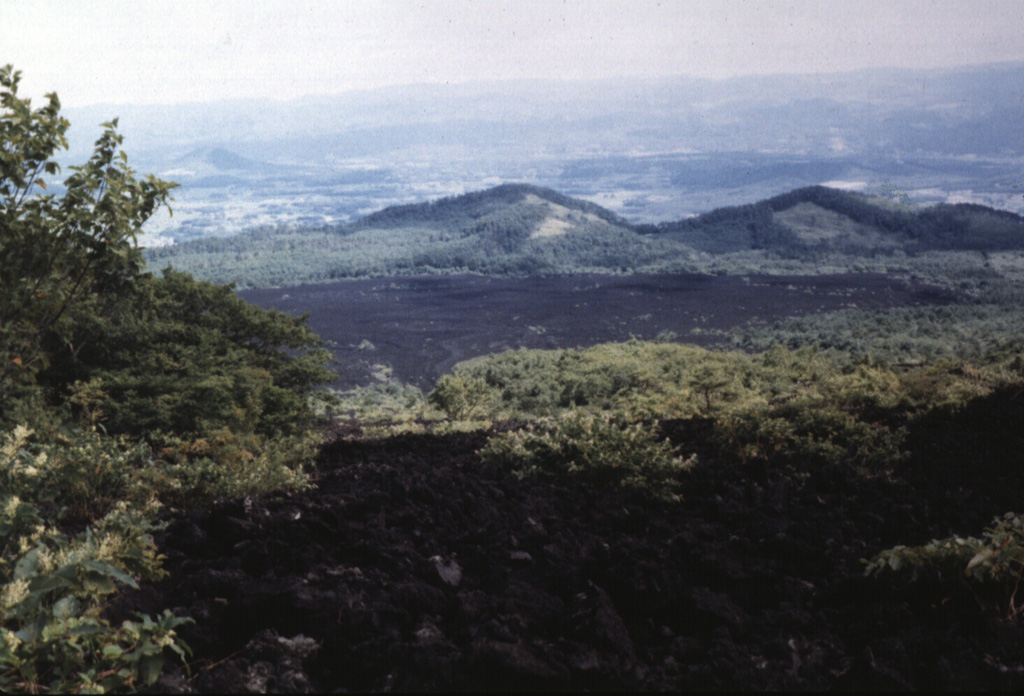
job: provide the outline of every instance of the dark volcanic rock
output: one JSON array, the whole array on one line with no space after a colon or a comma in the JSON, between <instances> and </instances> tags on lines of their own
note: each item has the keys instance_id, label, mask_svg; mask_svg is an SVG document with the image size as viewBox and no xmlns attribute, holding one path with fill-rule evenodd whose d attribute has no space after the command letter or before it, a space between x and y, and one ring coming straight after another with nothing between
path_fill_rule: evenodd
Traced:
<instances>
[{"instance_id":1,"label":"dark volcanic rock","mask_svg":"<svg viewBox=\"0 0 1024 696\"><path fill-rule=\"evenodd\" d=\"M398 379L427 389L460 360L516 348L571 348L634 338L650 339L667 330L692 343L707 346L721 341L720 332L754 321L769 323L787 317L855 307L863 309L948 303L953 297L940 289L880 274L853 273L837 275L799 276L714 276L694 274L585 275L508 278L481 276L422 276L343 281L294 287L241 291L239 296L258 305L298 315L309 313L309 326L327 342L336 359L339 379L335 386L347 388L372 382L376 363L390 365Z\"/></svg>"},{"instance_id":2,"label":"dark volcanic rock","mask_svg":"<svg viewBox=\"0 0 1024 696\"><path fill-rule=\"evenodd\" d=\"M930 460L911 463L906 481L896 483L835 469L796 480L762 466L719 461L708 443L709 422L664 422L664 433L702 461L685 480L683 503L673 504L565 483L524 480L481 462L476 454L487 434L409 435L383 440L335 441L324 447L313 491L253 502L228 502L175 517L159 539L171 579L124 596L116 612L174 607L197 618L183 633L195 652L191 673L164 676L161 688L200 691L571 690L1016 689L1024 688L1024 629L982 613L968 590L923 586L909 590L861 576L860 559L897 543L923 543L952 529L972 534L1019 496L1021 470L995 472L987 479L926 447ZM983 401L960 417L988 419L988 412L1021 414L1019 394L994 405ZM959 476L972 477L969 504L954 505L948 492Z\"/></svg>"}]
</instances>

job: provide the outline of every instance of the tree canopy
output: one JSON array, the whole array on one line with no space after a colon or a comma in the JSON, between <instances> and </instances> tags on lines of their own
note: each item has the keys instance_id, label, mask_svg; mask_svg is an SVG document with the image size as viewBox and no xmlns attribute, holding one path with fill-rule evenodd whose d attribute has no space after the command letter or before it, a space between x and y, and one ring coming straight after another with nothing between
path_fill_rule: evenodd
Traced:
<instances>
[{"instance_id":1,"label":"tree canopy","mask_svg":"<svg viewBox=\"0 0 1024 696\"><path fill-rule=\"evenodd\" d=\"M43 345L59 343L74 351L76 338L74 327L76 310L87 304L102 313L142 272L143 264L137 240L142 224L166 201L174 185L151 176L138 179L119 147L123 138L116 131L117 120L106 123L91 158L82 166L72 167L72 174L63 182L64 194L47 193L60 169L53 158L58 149L66 149L69 122L60 115L60 102L55 94L48 94L46 106L33 110L31 100L18 97L20 73L7 66L0 68L0 211L0 380L0 395L8 395L14 384L46 367L51 359Z\"/></svg>"},{"instance_id":2,"label":"tree canopy","mask_svg":"<svg viewBox=\"0 0 1024 696\"><path fill-rule=\"evenodd\" d=\"M329 378L319 340L300 320L246 305L225 286L216 287L170 271L163 279L147 274L138 241L143 224L167 201L175 185L151 176L139 177L129 165L115 119L105 124L89 161L73 168L61 187L55 178L61 173L54 154L67 147L68 120L61 116L58 96L46 94L46 104L38 109L17 94L21 75L10 66L0 68L0 346L0 397L6 406L0 420L13 421L21 417L14 405L32 396L53 405L69 394L74 383L105 383L103 411L114 430L141 434L150 430L194 432L200 422L211 428L228 426L267 433L294 430L297 422L307 421L306 396L315 385Z\"/></svg>"},{"instance_id":3,"label":"tree canopy","mask_svg":"<svg viewBox=\"0 0 1024 696\"><path fill-rule=\"evenodd\" d=\"M20 72L0 67L0 691L102 693L151 685L168 658L183 659L187 652L174 630L188 620L168 612L115 626L104 617L105 599L120 586L162 576L152 532L159 505L195 505L221 497L253 496L309 483L303 468L310 460L317 438L311 427L313 390L330 377L320 339L300 319L245 304L229 286L217 286L168 269L160 278L147 272L138 242L143 225L168 199L175 185L152 176L140 177L128 165L116 119L104 124L91 157L60 182L56 153L67 147L68 124L53 93L39 109L18 94Z\"/></svg>"}]
</instances>

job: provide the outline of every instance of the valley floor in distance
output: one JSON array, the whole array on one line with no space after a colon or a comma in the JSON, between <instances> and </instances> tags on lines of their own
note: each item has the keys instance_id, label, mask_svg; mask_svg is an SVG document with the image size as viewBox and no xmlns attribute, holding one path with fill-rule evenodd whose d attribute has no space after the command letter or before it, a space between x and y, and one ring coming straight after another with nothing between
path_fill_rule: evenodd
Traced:
<instances>
[{"instance_id":1,"label":"valley floor in distance","mask_svg":"<svg viewBox=\"0 0 1024 696\"><path fill-rule=\"evenodd\" d=\"M715 276L695 274L667 274L659 275L582 275L533 278L512 278L465 275L393 277L240 292L241 297L260 306L298 315L309 312L309 326L329 343L340 379L332 386L344 389L371 383L374 364L391 366L394 378L427 389L459 361L518 348L572 348L636 338L647 341L671 331L676 341L708 346L721 342L726 331L751 323L770 323L784 318L851 308L864 309L945 304L955 299L945 290L883 274L852 274L801 276Z\"/></svg>"}]
</instances>

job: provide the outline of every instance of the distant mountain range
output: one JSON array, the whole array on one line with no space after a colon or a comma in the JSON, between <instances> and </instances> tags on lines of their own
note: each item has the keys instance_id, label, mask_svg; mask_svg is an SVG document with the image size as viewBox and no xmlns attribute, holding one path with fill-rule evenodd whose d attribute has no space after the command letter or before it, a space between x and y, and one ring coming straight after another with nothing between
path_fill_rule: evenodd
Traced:
<instances>
[{"instance_id":1,"label":"distant mountain range","mask_svg":"<svg viewBox=\"0 0 1024 696\"><path fill-rule=\"evenodd\" d=\"M475 273L498 275L551 275L572 273L706 271L723 258L755 259L765 270L778 261L812 264L816 262L914 255L929 251L992 252L1024 250L1024 217L974 204L943 204L923 208L822 186L801 188L754 204L724 208L675 222L637 225L591 202L568 197L546 188L521 184L506 184L477 192L416 204L389 207L347 224L325 226L267 228L227 238L205 239L147 251L148 262L157 269L168 265L217 282L236 282L241 287L285 286L350 278L412 274Z\"/></svg>"},{"instance_id":2,"label":"distant mountain range","mask_svg":"<svg viewBox=\"0 0 1024 696\"><path fill-rule=\"evenodd\" d=\"M915 203L970 202L1024 213L1024 62L938 70L866 70L839 74L762 76L717 80L684 77L587 81L524 81L395 87L284 101L237 101L159 106L99 106L66 110L73 125L68 163L81 162L99 131L96 125L118 115L133 167L179 182L173 217L155 220L151 232L176 240L235 233L264 224L350 221L386 207L459 194L511 181L546 187L591 201L637 223L653 223L763 199L810 185L828 184L869 193L896 192Z\"/></svg>"},{"instance_id":3,"label":"distant mountain range","mask_svg":"<svg viewBox=\"0 0 1024 696\"><path fill-rule=\"evenodd\" d=\"M495 147L509 155L556 154L573 158L608 155L734 152L772 152L806 156L884 154L897 158L913 155L995 157L1024 156L1024 133L1018 126L1024 117L1024 63L1003 63L950 69L872 69L830 74L748 76L722 80L685 77L578 81L536 80L394 87L280 101L226 101L207 104L93 106L67 110L74 127L72 149L84 152L91 140L87 130L117 115L132 151L167 162L198 148L223 148L252 159L284 164L326 164L349 158L393 156L396 163L428 147L438 154L483 158Z\"/></svg>"}]
</instances>

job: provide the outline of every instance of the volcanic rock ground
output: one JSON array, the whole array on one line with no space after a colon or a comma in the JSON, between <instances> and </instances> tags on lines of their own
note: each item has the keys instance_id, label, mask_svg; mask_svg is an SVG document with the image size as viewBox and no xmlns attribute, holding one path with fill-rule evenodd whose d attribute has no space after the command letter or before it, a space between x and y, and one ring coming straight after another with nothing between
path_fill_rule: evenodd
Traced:
<instances>
[{"instance_id":1,"label":"volcanic rock ground","mask_svg":"<svg viewBox=\"0 0 1024 696\"><path fill-rule=\"evenodd\" d=\"M418 276L347 281L274 289L250 290L239 293L247 301L295 315L309 314L309 326L326 341L337 361L338 389L370 384L376 363L391 366L395 378L428 390L440 375L448 373L458 361L518 348L569 348L636 339L653 339L663 331L673 332L689 343L706 346L721 343L726 331L750 323L770 323L788 317L853 308L863 309L948 304L954 296L936 287L883 274L854 273L810 276L716 276L693 274L629 275L590 275L511 278L476 276Z\"/></svg>"},{"instance_id":2,"label":"volcanic rock ground","mask_svg":"<svg viewBox=\"0 0 1024 696\"><path fill-rule=\"evenodd\" d=\"M477 457L487 433L403 435L386 439L357 439L340 429L323 448L312 491L253 502L225 501L206 509L172 515L158 540L171 578L122 597L113 614L170 607L196 620L182 632L194 650L190 669L163 676L159 688L200 692L235 691L569 690L1024 689L1024 628L984 610L966 583L927 579L912 588L863 576L861 560L897 543L916 544L951 534L979 534L995 515L1020 508L1023 397L1009 390L915 426L908 437L915 453L900 480L866 478L843 468L822 469L798 478L762 465L729 461L708 444L711 424L700 420L662 423L663 432L684 452L697 452L700 462L686 477L683 502L674 504L565 481L521 480Z\"/></svg>"}]
</instances>

